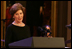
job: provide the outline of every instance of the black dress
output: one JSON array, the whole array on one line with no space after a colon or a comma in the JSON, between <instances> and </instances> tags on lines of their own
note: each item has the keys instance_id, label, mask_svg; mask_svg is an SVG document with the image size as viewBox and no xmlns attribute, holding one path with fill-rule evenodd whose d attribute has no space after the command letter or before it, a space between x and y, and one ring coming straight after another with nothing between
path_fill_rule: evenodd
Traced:
<instances>
[{"instance_id":1,"label":"black dress","mask_svg":"<svg viewBox=\"0 0 72 49\"><path fill-rule=\"evenodd\" d=\"M8 44L13 42L17 41L30 37L30 31L28 26L26 25L23 27L16 26L12 24L10 24L7 28L5 39L5 44L6 48L9 48Z\"/></svg>"}]
</instances>

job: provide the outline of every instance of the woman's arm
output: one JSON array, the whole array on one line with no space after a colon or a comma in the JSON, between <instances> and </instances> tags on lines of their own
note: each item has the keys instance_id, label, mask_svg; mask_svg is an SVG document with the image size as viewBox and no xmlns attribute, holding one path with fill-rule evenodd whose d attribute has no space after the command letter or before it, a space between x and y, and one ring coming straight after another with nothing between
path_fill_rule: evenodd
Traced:
<instances>
[{"instance_id":1,"label":"woman's arm","mask_svg":"<svg viewBox=\"0 0 72 49\"><path fill-rule=\"evenodd\" d=\"M31 37L30 30L30 29L27 25L27 37Z\"/></svg>"},{"instance_id":2,"label":"woman's arm","mask_svg":"<svg viewBox=\"0 0 72 49\"><path fill-rule=\"evenodd\" d=\"M12 31L10 27L7 27L5 39L5 47L8 48L9 48L8 44L11 43L12 37Z\"/></svg>"}]
</instances>

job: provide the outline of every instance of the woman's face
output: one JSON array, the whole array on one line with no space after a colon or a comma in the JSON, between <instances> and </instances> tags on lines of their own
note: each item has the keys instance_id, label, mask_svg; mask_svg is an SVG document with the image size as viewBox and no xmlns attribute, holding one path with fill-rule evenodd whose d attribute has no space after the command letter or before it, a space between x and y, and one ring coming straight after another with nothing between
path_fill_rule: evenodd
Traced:
<instances>
[{"instance_id":1,"label":"woman's face","mask_svg":"<svg viewBox=\"0 0 72 49\"><path fill-rule=\"evenodd\" d=\"M22 10L18 10L14 15L13 18L14 16L15 21L19 23L22 22L23 18L24 15Z\"/></svg>"}]
</instances>

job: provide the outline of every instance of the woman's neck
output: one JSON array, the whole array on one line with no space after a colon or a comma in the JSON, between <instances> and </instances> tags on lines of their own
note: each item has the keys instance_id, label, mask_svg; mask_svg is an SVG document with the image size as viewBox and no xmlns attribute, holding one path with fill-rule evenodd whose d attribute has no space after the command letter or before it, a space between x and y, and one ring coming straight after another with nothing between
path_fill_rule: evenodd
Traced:
<instances>
[{"instance_id":1,"label":"woman's neck","mask_svg":"<svg viewBox=\"0 0 72 49\"><path fill-rule=\"evenodd\" d=\"M17 24L22 24L22 22L13 21Z\"/></svg>"},{"instance_id":2,"label":"woman's neck","mask_svg":"<svg viewBox=\"0 0 72 49\"><path fill-rule=\"evenodd\" d=\"M20 22L20 23L15 21L11 24L13 24L17 26L24 27L26 25L22 22Z\"/></svg>"}]
</instances>

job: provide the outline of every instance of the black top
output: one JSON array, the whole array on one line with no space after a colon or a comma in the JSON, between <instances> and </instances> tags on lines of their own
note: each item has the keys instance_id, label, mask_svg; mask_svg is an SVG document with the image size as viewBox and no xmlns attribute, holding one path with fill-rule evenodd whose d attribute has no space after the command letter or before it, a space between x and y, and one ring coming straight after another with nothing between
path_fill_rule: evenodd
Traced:
<instances>
[{"instance_id":1,"label":"black top","mask_svg":"<svg viewBox=\"0 0 72 49\"><path fill-rule=\"evenodd\" d=\"M12 24L10 24L7 28L5 40L5 44L6 48L9 47L8 44L13 42L17 41L30 37L30 31L28 26L26 24L24 27L20 27Z\"/></svg>"}]
</instances>

